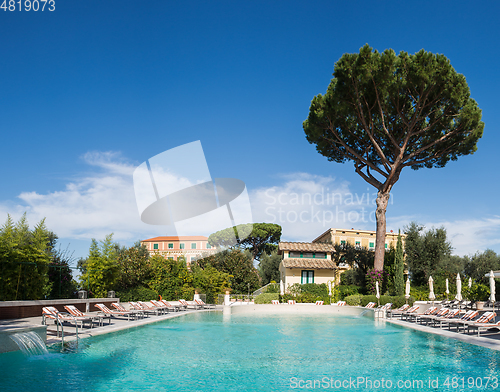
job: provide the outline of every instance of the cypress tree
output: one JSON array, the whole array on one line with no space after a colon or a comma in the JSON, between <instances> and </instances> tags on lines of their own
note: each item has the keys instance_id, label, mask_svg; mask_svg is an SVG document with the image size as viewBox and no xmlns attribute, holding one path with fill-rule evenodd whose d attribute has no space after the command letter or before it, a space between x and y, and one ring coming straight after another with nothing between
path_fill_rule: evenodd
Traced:
<instances>
[{"instance_id":1,"label":"cypress tree","mask_svg":"<svg viewBox=\"0 0 500 392\"><path fill-rule=\"evenodd\" d=\"M395 255L395 259L394 282L394 289L396 295L404 295L405 286L404 277L404 258L402 242L401 236L399 230L398 236Z\"/></svg>"}]
</instances>

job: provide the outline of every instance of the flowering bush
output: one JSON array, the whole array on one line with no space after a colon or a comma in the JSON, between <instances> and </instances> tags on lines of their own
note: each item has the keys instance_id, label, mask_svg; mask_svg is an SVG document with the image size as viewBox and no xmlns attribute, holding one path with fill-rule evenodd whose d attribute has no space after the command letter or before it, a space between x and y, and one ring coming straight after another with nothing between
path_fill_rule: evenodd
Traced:
<instances>
[{"instance_id":1,"label":"flowering bush","mask_svg":"<svg viewBox=\"0 0 500 392\"><path fill-rule=\"evenodd\" d=\"M376 281L380 282L379 283L379 291L381 295L382 293L382 287L384 280L388 278L388 273L382 270L377 270L373 268L370 269L368 269L368 271L366 275L366 287L368 292L374 295L376 294Z\"/></svg>"}]
</instances>

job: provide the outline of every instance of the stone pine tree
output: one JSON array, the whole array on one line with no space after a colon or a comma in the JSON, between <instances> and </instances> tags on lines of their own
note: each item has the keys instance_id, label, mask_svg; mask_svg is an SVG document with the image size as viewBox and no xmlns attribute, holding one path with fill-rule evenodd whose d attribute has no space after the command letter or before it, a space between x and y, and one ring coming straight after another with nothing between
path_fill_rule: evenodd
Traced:
<instances>
[{"instance_id":1,"label":"stone pine tree","mask_svg":"<svg viewBox=\"0 0 500 392\"><path fill-rule=\"evenodd\" d=\"M404 256L403 249L402 240L400 232L398 234L395 256L394 281L394 290L396 295L403 295L405 290L404 271Z\"/></svg>"},{"instance_id":2,"label":"stone pine tree","mask_svg":"<svg viewBox=\"0 0 500 392\"><path fill-rule=\"evenodd\" d=\"M344 54L334 66L333 77L324 96L320 94L313 98L308 117L303 126L308 141L316 146L317 151L332 161L340 163L353 160L356 173L377 189L376 223L375 269L383 270L386 226L386 212L391 190L405 167L413 169L443 167L451 160L475 152L478 139L482 136L484 124L481 120L481 112L475 100L470 97L470 91L464 76L456 72L444 55L421 51L412 55L402 51L397 56L393 50L385 50L382 54L365 44L358 54ZM422 194L430 197L430 190Z\"/></svg>"}]
</instances>

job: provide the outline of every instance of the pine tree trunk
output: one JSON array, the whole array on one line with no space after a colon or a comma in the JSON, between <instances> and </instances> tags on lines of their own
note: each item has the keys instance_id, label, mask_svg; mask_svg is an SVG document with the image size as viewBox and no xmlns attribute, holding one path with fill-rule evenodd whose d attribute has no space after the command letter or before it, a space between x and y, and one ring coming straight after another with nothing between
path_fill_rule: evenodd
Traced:
<instances>
[{"instance_id":1,"label":"pine tree trunk","mask_svg":"<svg viewBox=\"0 0 500 392\"><path fill-rule=\"evenodd\" d=\"M377 270L383 270L384 265L385 247L386 223L386 210L388 203L390 195L390 191L383 192L379 190L376 201L377 206L376 211L376 236L375 253L374 268Z\"/></svg>"}]
</instances>

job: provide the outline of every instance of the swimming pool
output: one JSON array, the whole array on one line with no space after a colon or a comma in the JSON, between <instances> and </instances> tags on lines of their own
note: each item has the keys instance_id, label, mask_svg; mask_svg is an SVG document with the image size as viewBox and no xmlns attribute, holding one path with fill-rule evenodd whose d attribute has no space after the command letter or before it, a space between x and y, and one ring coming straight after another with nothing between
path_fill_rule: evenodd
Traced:
<instances>
[{"instance_id":1,"label":"swimming pool","mask_svg":"<svg viewBox=\"0 0 500 392\"><path fill-rule=\"evenodd\" d=\"M495 381L500 363L500 352L362 317L333 315L303 316L293 315L265 316L238 314L227 317L218 312L200 312L121 332L81 340L78 349L71 353L61 354L55 349L45 356L25 357L20 351L0 354L0 391L45 391L49 390L94 391L122 391L145 390L168 391L283 391L308 388L338 390L354 389L365 390L392 389L453 390L483 390L489 377L488 389L500 388ZM433 388L437 379L439 387Z\"/></svg>"}]
</instances>

